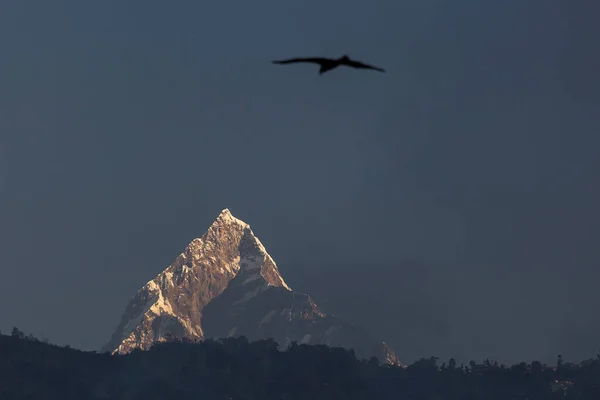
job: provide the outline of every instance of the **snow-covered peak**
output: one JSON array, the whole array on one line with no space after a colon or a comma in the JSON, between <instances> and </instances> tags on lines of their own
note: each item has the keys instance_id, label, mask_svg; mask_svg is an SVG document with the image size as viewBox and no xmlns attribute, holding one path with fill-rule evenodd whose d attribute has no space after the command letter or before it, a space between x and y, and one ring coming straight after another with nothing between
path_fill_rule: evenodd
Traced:
<instances>
[{"instance_id":1,"label":"snow-covered peak","mask_svg":"<svg viewBox=\"0 0 600 400\"><path fill-rule=\"evenodd\" d=\"M233 268L241 273L253 273L258 274L271 286L281 286L288 290L291 290L281 276L274 260L268 253L265 247L259 239L254 234L249 224L235 217L228 208L224 208L205 234L200 238L193 241L190 245L195 248L211 249L228 243L236 246L236 252L239 256L236 260L236 264Z\"/></svg>"},{"instance_id":2,"label":"snow-covered peak","mask_svg":"<svg viewBox=\"0 0 600 400\"><path fill-rule=\"evenodd\" d=\"M240 301L244 302L256 296L271 287L278 287L291 290L281 276L274 261L246 223L234 217L228 209L224 209L203 236L192 240L181 254L163 271L145 285L130 302L115 334L107 346L110 350L117 349L125 352L134 347L143 347L161 339L166 331L193 338L203 338L201 320L204 307L231 285L240 285Z\"/></svg>"},{"instance_id":3,"label":"snow-covered peak","mask_svg":"<svg viewBox=\"0 0 600 400\"><path fill-rule=\"evenodd\" d=\"M248 224L241 220L233 216L229 209L225 207L221 212L214 223L212 224L234 224L240 226L238 227L246 228L250 228L249 224Z\"/></svg>"},{"instance_id":4,"label":"snow-covered peak","mask_svg":"<svg viewBox=\"0 0 600 400\"><path fill-rule=\"evenodd\" d=\"M118 326L104 350L124 354L136 348L147 349L154 343L165 340L169 336L201 340L207 337L221 337L235 335L243 335L254 340L270 337L276 339L281 346L286 346L292 341L311 344L323 344L353 348L366 356L375 354L383 360L393 361L395 357L392 351L352 325L323 313L308 295L292 291L282 278L274 261L246 223L235 217L227 208L222 210L216 219L202 237L192 240L184 250L167 268L144 285L129 302Z\"/></svg>"}]
</instances>

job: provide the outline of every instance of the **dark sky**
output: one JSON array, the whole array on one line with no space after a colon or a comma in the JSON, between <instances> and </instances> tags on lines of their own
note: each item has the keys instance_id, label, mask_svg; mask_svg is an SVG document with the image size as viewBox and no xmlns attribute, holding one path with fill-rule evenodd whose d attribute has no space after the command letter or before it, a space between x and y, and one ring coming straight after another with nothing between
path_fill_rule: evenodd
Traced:
<instances>
[{"instance_id":1,"label":"dark sky","mask_svg":"<svg viewBox=\"0 0 600 400\"><path fill-rule=\"evenodd\" d=\"M83 349L99 348L112 334L128 300L145 283L165 268L193 238L201 236L223 208L249 223L275 259L286 281L295 289L310 293L323 308L362 324L394 346L402 360L410 362L421 356L457 357L465 361L493 357L503 362L537 359L553 363L558 352L573 360L595 356L600 348L600 184L600 106L599 3L591 1L523 0L335 0L206 2L200 1L2 1L0 16L0 330L14 327ZM275 66L270 60L296 56L338 56L344 53L388 69L386 73L340 69L319 77L316 65Z\"/></svg>"}]
</instances>

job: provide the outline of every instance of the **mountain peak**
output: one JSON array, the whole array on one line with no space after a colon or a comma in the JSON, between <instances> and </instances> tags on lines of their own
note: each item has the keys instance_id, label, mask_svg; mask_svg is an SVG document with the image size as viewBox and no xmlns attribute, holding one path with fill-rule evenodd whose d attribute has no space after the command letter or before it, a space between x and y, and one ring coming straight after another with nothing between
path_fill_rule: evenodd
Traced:
<instances>
[{"instance_id":1,"label":"mountain peak","mask_svg":"<svg viewBox=\"0 0 600 400\"><path fill-rule=\"evenodd\" d=\"M283 280L275 263L247 223L233 216L229 209L224 208L203 236L192 240L180 255L163 271L141 288L129 302L118 326L104 350L124 354L136 348L149 349L153 343L163 341L169 336L199 340L211 337L222 337L242 335L255 340L268 337L275 338L282 346L292 342L336 345L360 350L362 355L377 354L384 359L395 360L395 355L388 356L382 343L375 341L365 332L345 322L323 313L308 295L293 291Z\"/></svg>"},{"instance_id":2,"label":"mountain peak","mask_svg":"<svg viewBox=\"0 0 600 400\"><path fill-rule=\"evenodd\" d=\"M249 224L245 223L245 222L233 216L231 212L228 208L224 208L220 213L214 223L218 222L225 223L230 223L242 226L243 227L249 227Z\"/></svg>"},{"instance_id":3,"label":"mountain peak","mask_svg":"<svg viewBox=\"0 0 600 400\"><path fill-rule=\"evenodd\" d=\"M165 334L170 333L176 336L203 339L202 315L206 305L228 288L234 279L239 282L240 304L272 287L291 290L282 278L274 261L265 248L246 223L234 217L228 209L224 209L202 237L192 240L180 255L163 271L141 288L128 305L115 333L105 348L123 353L127 352L136 347L147 348L154 342L163 340Z\"/></svg>"},{"instance_id":4,"label":"mountain peak","mask_svg":"<svg viewBox=\"0 0 600 400\"><path fill-rule=\"evenodd\" d=\"M258 275L254 278L262 278L269 286L281 286L288 290L291 290L282 278L272 257L269 255L261 241L255 236L249 224L235 217L228 208L224 208L203 237L195 240L190 243L192 250L201 243L205 248L220 247L222 248L226 242L234 247L233 251L238 254L233 267L239 274L253 274Z\"/></svg>"}]
</instances>

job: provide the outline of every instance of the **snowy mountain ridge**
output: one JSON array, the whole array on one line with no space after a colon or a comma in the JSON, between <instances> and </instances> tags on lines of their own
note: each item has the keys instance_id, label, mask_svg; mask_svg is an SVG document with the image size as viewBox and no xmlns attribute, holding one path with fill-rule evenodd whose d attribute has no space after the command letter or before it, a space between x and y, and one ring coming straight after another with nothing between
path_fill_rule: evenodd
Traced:
<instances>
[{"instance_id":1,"label":"snowy mountain ridge","mask_svg":"<svg viewBox=\"0 0 600 400\"><path fill-rule=\"evenodd\" d=\"M176 259L166 269L144 285L129 302L115 332L102 350L122 354L127 353L136 348L149 349L154 342L164 341L168 334L178 338L201 339L244 335L251 340L273 338L282 346L287 346L292 342L327 345L353 348L358 356L364 358L376 355L383 363L400 364L395 355L387 345L371 338L362 328L323 313L308 295L295 292L284 282L274 261L248 224L234 217L228 209L224 209L202 237L194 239Z\"/></svg>"}]
</instances>

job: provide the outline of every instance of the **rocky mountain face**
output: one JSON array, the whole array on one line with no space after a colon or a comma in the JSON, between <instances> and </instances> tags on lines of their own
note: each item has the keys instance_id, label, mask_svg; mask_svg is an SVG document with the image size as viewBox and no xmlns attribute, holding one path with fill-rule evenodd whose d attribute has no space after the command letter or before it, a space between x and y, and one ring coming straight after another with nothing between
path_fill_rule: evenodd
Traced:
<instances>
[{"instance_id":1,"label":"rocky mountain face","mask_svg":"<svg viewBox=\"0 0 600 400\"><path fill-rule=\"evenodd\" d=\"M308 295L293 291L282 278L275 263L260 241L253 233L249 225L234 217L226 208L202 237L193 240L171 265L141 288L129 302L115 332L102 350L122 354L127 353L136 348L149 349L154 342L163 341L169 336L180 338L196 339L245 336L250 340L273 338L284 348L292 342L303 344L323 344L354 349L358 358L375 356L384 363L401 365L392 349L384 343L373 338L363 328L322 312Z\"/></svg>"}]
</instances>

